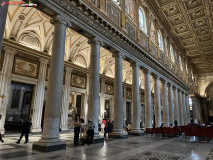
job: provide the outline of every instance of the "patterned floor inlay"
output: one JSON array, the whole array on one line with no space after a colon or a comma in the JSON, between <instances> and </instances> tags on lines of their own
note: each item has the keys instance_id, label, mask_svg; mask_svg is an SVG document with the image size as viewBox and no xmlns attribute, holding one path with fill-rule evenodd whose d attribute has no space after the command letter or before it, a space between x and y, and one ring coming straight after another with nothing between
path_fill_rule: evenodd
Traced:
<instances>
[{"instance_id":1,"label":"patterned floor inlay","mask_svg":"<svg viewBox=\"0 0 213 160\"><path fill-rule=\"evenodd\" d=\"M171 143L164 145L161 146L157 148L155 148L155 150L162 151L164 151L173 153L177 153L186 154L190 153L193 148L193 147L192 145L187 143L175 142L176 143Z\"/></svg>"},{"instance_id":2,"label":"patterned floor inlay","mask_svg":"<svg viewBox=\"0 0 213 160\"><path fill-rule=\"evenodd\" d=\"M213 160L213 148L212 150L208 156L206 160Z\"/></svg>"},{"instance_id":3,"label":"patterned floor inlay","mask_svg":"<svg viewBox=\"0 0 213 160\"><path fill-rule=\"evenodd\" d=\"M153 153L151 152L142 152L144 153L137 154L131 157L132 158L124 159L127 160L179 160L182 158L178 157L164 154Z\"/></svg>"}]
</instances>

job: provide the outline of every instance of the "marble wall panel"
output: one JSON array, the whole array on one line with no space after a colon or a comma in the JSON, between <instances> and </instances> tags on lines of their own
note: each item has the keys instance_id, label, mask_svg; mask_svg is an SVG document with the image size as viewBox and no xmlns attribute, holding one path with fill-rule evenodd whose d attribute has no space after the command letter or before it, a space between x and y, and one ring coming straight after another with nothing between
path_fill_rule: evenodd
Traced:
<instances>
[{"instance_id":1,"label":"marble wall panel","mask_svg":"<svg viewBox=\"0 0 213 160\"><path fill-rule=\"evenodd\" d=\"M148 50L148 39L146 38L141 34L140 40L143 47Z\"/></svg>"},{"instance_id":2,"label":"marble wall panel","mask_svg":"<svg viewBox=\"0 0 213 160\"><path fill-rule=\"evenodd\" d=\"M160 63L161 61L164 65L165 61L165 54L164 53L160 51Z\"/></svg>"},{"instance_id":3,"label":"marble wall panel","mask_svg":"<svg viewBox=\"0 0 213 160\"><path fill-rule=\"evenodd\" d=\"M157 56L157 49L155 45L153 43L151 46L151 50L152 56L153 54L156 58Z\"/></svg>"}]
</instances>

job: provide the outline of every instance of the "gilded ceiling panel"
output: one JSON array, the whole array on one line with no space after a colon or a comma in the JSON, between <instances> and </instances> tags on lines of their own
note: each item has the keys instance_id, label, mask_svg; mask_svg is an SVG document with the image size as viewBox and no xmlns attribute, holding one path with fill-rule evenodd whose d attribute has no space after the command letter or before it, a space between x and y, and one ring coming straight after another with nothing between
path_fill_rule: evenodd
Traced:
<instances>
[{"instance_id":1,"label":"gilded ceiling panel","mask_svg":"<svg viewBox=\"0 0 213 160\"><path fill-rule=\"evenodd\" d=\"M166 26L176 41L176 42L182 50L185 55L189 56L193 63L194 63L198 73L204 73L213 72L213 68L209 67L213 65L213 57L212 59L213 51L213 0L171 0L173 1L165 0L148 0L156 10Z\"/></svg>"}]
</instances>

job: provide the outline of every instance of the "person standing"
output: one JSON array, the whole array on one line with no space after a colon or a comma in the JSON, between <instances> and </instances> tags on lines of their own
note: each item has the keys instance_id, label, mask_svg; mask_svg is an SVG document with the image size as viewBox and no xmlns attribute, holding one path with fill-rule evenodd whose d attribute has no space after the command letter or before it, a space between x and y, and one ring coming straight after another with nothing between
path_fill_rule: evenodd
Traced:
<instances>
[{"instance_id":1,"label":"person standing","mask_svg":"<svg viewBox=\"0 0 213 160\"><path fill-rule=\"evenodd\" d=\"M25 135L25 142L23 143L28 143L29 140L28 139L30 131L32 125L31 120L30 118L26 118L26 119L23 123L21 127L21 135L19 139L16 143L19 144L23 136Z\"/></svg>"},{"instance_id":2,"label":"person standing","mask_svg":"<svg viewBox=\"0 0 213 160\"><path fill-rule=\"evenodd\" d=\"M80 124L81 126L80 127L82 135L83 135L84 131L84 119L82 115L81 114L80 120Z\"/></svg>"},{"instance_id":3,"label":"person standing","mask_svg":"<svg viewBox=\"0 0 213 160\"><path fill-rule=\"evenodd\" d=\"M1 132L0 134L0 140L3 144L4 140L2 138ZM2 116L0 113L0 121L2 117Z\"/></svg>"},{"instance_id":4,"label":"person standing","mask_svg":"<svg viewBox=\"0 0 213 160\"><path fill-rule=\"evenodd\" d=\"M93 143L94 131L95 125L92 121L91 118L88 122L87 127L88 128L87 131L87 143L88 145L92 143Z\"/></svg>"},{"instance_id":5,"label":"person standing","mask_svg":"<svg viewBox=\"0 0 213 160\"><path fill-rule=\"evenodd\" d=\"M80 126L81 126L79 119L79 117L77 117L74 124L75 125L74 132L74 145L78 145L79 144L78 139L79 141Z\"/></svg>"}]
</instances>

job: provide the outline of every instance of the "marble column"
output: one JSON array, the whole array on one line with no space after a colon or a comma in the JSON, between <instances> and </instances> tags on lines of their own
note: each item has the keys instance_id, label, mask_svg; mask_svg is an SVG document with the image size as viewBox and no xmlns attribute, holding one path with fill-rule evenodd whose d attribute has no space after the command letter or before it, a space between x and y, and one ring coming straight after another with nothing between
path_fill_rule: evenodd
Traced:
<instances>
[{"instance_id":1,"label":"marble column","mask_svg":"<svg viewBox=\"0 0 213 160\"><path fill-rule=\"evenodd\" d=\"M179 103L178 98L178 94L177 87L174 87L174 121L177 121L179 126L180 123L179 118L179 105L178 101Z\"/></svg>"},{"instance_id":2,"label":"marble column","mask_svg":"<svg viewBox=\"0 0 213 160\"><path fill-rule=\"evenodd\" d=\"M94 143L96 143L96 139L98 139L103 142L104 140L104 138L99 135L98 127L99 119L99 86L100 82L99 78L100 60L100 47L101 41L96 38L93 38L88 41L91 47L90 62L89 81L89 86L88 105L88 112L87 119L91 119L94 123L95 125L94 134L95 132L94 139Z\"/></svg>"},{"instance_id":3,"label":"marble column","mask_svg":"<svg viewBox=\"0 0 213 160\"><path fill-rule=\"evenodd\" d=\"M132 99L133 109L133 113L132 130L128 133L132 135L136 135L138 136L143 135L143 133L140 127L141 110L140 94L139 89L139 67L137 63L134 62L131 64L132 68Z\"/></svg>"},{"instance_id":4,"label":"marble column","mask_svg":"<svg viewBox=\"0 0 213 160\"><path fill-rule=\"evenodd\" d=\"M143 73L144 71L145 81L145 128L152 128L152 116L153 118L152 111L151 96L151 87L150 72L149 70L144 69Z\"/></svg>"},{"instance_id":5,"label":"marble column","mask_svg":"<svg viewBox=\"0 0 213 160\"><path fill-rule=\"evenodd\" d=\"M46 59L42 58L40 58L40 63L39 74L38 81L36 85L34 97L32 108L33 109L32 120L32 128L31 132L34 133L40 133L42 131L41 128L41 123L43 108L44 97L45 87L45 81L47 68L47 64L50 62Z\"/></svg>"},{"instance_id":6,"label":"marble column","mask_svg":"<svg viewBox=\"0 0 213 160\"><path fill-rule=\"evenodd\" d=\"M123 89L124 87L123 92L124 90L123 96L124 94L123 99L123 111L124 115L123 113L124 117L124 121L123 122L125 127L127 118L126 113L127 115L126 110L126 88L127 88L124 84Z\"/></svg>"},{"instance_id":7,"label":"marble column","mask_svg":"<svg viewBox=\"0 0 213 160\"><path fill-rule=\"evenodd\" d=\"M187 125L187 120L186 107L185 98L185 94L186 93L182 92L182 101L183 115L183 124L186 125Z\"/></svg>"},{"instance_id":8,"label":"marble column","mask_svg":"<svg viewBox=\"0 0 213 160\"><path fill-rule=\"evenodd\" d=\"M0 122L0 128L1 134L4 134L5 131L4 128L5 121L7 108L9 98L10 90L11 81L12 71L14 56L16 54L16 50L14 49L9 47L5 47L4 50L5 50L5 54L3 64L2 72L0 78L0 112L2 116L2 118Z\"/></svg>"},{"instance_id":9,"label":"marble column","mask_svg":"<svg viewBox=\"0 0 213 160\"><path fill-rule=\"evenodd\" d=\"M163 80L162 81L162 99L163 113L163 125L164 127L168 127L170 125L169 122L169 113L168 98L167 83L167 81Z\"/></svg>"},{"instance_id":10,"label":"marble column","mask_svg":"<svg viewBox=\"0 0 213 160\"><path fill-rule=\"evenodd\" d=\"M9 2L9 0L5 0L0 2L2 3L0 4L4 3L4 5L0 5L0 27L1 25L0 30L0 54L1 56L2 45L3 39L5 28L6 20L8 11L8 7L9 5L5 3Z\"/></svg>"},{"instance_id":11,"label":"marble column","mask_svg":"<svg viewBox=\"0 0 213 160\"><path fill-rule=\"evenodd\" d=\"M154 83L154 104L155 108L154 106L155 120L155 126L156 128L161 126L161 120L162 122L161 117L161 106L160 91L159 76L157 75L153 75Z\"/></svg>"},{"instance_id":12,"label":"marble column","mask_svg":"<svg viewBox=\"0 0 213 160\"><path fill-rule=\"evenodd\" d=\"M66 74L65 75L65 84L63 88L62 104L61 111L61 117L60 126L62 131L64 131L68 130L68 118L69 106L70 90L71 75L72 69L70 66L66 66L65 69Z\"/></svg>"},{"instance_id":13,"label":"marble column","mask_svg":"<svg viewBox=\"0 0 213 160\"><path fill-rule=\"evenodd\" d=\"M191 119L190 110L189 101L188 92L185 96L186 101L186 105L187 119L187 123L191 123Z\"/></svg>"},{"instance_id":14,"label":"marble column","mask_svg":"<svg viewBox=\"0 0 213 160\"><path fill-rule=\"evenodd\" d=\"M127 133L124 133L123 126L123 91L122 74L122 54L120 53L114 53L113 55L115 58L115 69L114 86L114 121L113 132L109 134L109 137L114 138L126 138L128 137Z\"/></svg>"},{"instance_id":15,"label":"marble column","mask_svg":"<svg viewBox=\"0 0 213 160\"><path fill-rule=\"evenodd\" d=\"M100 119L101 121L104 117L105 103L105 99L104 95L105 91L105 79L103 78L101 78L101 87L100 102L100 115L99 115L101 119Z\"/></svg>"},{"instance_id":16,"label":"marble column","mask_svg":"<svg viewBox=\"0 0 213 160\"><path fill-rule=\"evenodd\" d=\"M168 84L168 91L169 105L169 123L173 125L172 126L174 125L174 105L173 94L173 90L172 86L173 88L172 84Z\"/></svg>"},{"instance_id":17,"label":"marble column","mask_svg":"<svg viewBox=\"0 0 213 160\"><path fill-rule=\"evenodd\" d=\"M62 103L62 90L63 82L64 64L65 42L67 25L71 25L65 19L65 18L59 15L58 15L51 20L51 23L55 25L54 30L52 54L50 66L49 78L48 82L47 93L47 99L46 103L44 119L43 132L42 131L41 139L33 144L33 149L36 150L47 152L51 151L56 150L66 149L66 142L62 141L59 137L60 112L61 107Z\"/></svg>"},{"instance_id":18,"label":"marble column","mask_svg":"<svg viewBox=\"0 0 213 160\"><path fill-rule=\"evenodd\" d=\"M87 122L88 110L88 101L89 87L89 73L87 73L87 77L86 88L84 100L84 114L85 124Z\"/></svg>"},{"instance_id":19,"label":"marble column","mask_svg":"<svg viewBox=\"0 0 213 160\"><path fill-rule=\"evenodd\" d=\"M182 101L182 97L181 92L183 91L178 90L178 94L179 104L179 125L181 125L179 126L184 125L183 120L183 114Z\"/></svg>"}]
</instances>

